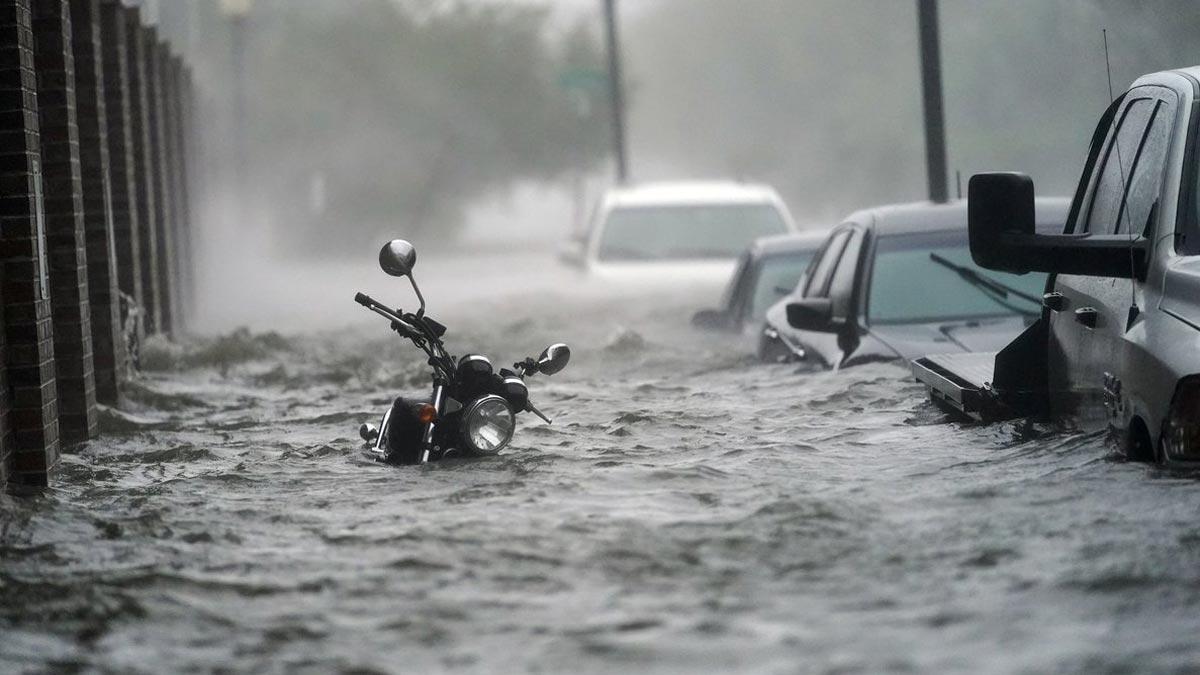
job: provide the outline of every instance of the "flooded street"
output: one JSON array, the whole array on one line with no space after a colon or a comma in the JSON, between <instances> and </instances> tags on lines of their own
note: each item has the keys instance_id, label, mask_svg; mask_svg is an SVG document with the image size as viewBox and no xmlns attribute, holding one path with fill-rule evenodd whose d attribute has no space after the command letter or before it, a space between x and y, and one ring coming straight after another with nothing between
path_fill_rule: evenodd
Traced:
<instances>
[{"instance_id":1,"label":"flooded street","mask_svg":"<svg viewBox=\"0 0 1200 675\"><path fill-rule=\"evenodd\" d=\"M145 354L152 371L131 386L127 410L104 412L102 438L65 455L55 487L36 499L0 498L0 661L17 670L136 672L185 671L466 672L1177 672L1200 663L1200 497L1194 479L1114 458L1098 434L1020 423L983 427L947 423L905 368L884 364L814 375L791 365L759 366L722 338L695 334L686 324L695 303L632 303L579 292L551 262L529 260L532 294L479 294L499 271L476 260L442 261L429 254L418 274L433 314L451 327L446 342L455 355L477 350L507 364L564 339L576 355L562 374L530 381L533 399L555 424L522 415L513 444L501 457L404 468L381 466L362 457L356 427L377 417L397 393L424 394L429 381L420 354L351 302L357 279L296 295L356 318L347 330L238 333ZM386 292L409 303L408 289L364 264L357 272Z\"/></svg>"}]
</instances>

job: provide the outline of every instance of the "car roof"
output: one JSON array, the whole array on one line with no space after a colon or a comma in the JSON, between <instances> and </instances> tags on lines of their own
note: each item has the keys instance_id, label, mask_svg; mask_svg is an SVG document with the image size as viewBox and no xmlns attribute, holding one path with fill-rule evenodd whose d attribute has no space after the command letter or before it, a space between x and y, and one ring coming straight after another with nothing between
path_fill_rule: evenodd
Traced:
<instances>
[{"instance_id":1,"label":"car roof","mask_svg":"<svg viewBox=\"0 0 1200 675\"><path fill-rule=\"evenodd\" d=\"M827 238L830 231L829 229L813 229L793 234L775 235L758 238L751 243L748 250L752 258L759 258L769 256L793 253L816 252Z\"/></svg>"},{"instance_id":2,"label":"car roof","mask_svg":"<svg viewBox=\"0 0 1200 675\"><path fill-rule=\"evenodd\" d=\"M857 211L846 218L845 222L872 228L881 236L963 229L967 226L967 200L959 199L945 203L921 202L886 205ZM1063 229L1070 209L1070 200L1064 197L1046 197L1035 199L1035 219L1038 229Z\"/></svg>"},{"instance_id":3,"label":"car roof","mask_svg":"<svg viewBox=\"0 0 1200 675\"><path fill-rule=\"evenodd\" d=\"M672 182L650 183L627 187L611 188L604 198L609 207L659 206L715 204L745 204L776 203L779 199L775 190L768 185L725 181L682 181Z\"/></svg>"},{"instance_id":4,"label":"car roof","mask_svg":"<svg viewBox=\"0 0 1200 675\"><path fill-rule=\"evenodd\" d=\"M1193 66L1148 73L1140 77L1132 84L1131 88L1144 85L1155 84L1195 93L1195 81L1200 80L1200 66Z\"/></svg>"}]
</instances>

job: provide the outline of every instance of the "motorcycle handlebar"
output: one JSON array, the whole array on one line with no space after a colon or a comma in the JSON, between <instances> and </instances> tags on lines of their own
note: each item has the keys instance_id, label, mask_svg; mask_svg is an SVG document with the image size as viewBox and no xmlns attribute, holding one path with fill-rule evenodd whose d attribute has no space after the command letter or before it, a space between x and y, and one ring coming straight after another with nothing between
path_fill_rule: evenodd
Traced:
<instances>
[{"instance_id":1,"label":"motorcycle handlebar","mask_svg":"<svg viewBox=\"0 0 1200 675\"><path fill-rule=\"evenodd\" d=\"M432 350L435 348L440 351L444 358L448 361L450 357L446 356L438 338L446 330L438 324L427 319L423 321L425 334L422 334L422 329L410 324L400 309L393 310L363 293L357 292L354 301L391 322L392 328L404 337L417 342L427 340L434 343L434 347L423 347L432 358L437 357L437 352ZM428 335L430 322L436 326L434 335Z\"/></svg>"},{"instance_id":2,"label":"motorcycle handlebar","mask_svg":"<svg viewBox=\"0 0 1200 675\"><path fill-rule=\"evenodd\" d=\"M391 321L403 327L407 330L409 328L402 318L403 310L393 310L389 308L363 293L360 292L355 295L355 302Z\"/></svg>"},{"instance_id":3,"label":"motorcycle handlebar","mask_svg":"<svg viewBox=\"0 0 1200 675\"><path fill-rule=\"evenodd\" d=\"M355 302L373 311L377 311L382 310L387 313L399 316L403 316L403 310L390 308L367 295L358 291L355 297Z\"/></svg>"}]
</instances>

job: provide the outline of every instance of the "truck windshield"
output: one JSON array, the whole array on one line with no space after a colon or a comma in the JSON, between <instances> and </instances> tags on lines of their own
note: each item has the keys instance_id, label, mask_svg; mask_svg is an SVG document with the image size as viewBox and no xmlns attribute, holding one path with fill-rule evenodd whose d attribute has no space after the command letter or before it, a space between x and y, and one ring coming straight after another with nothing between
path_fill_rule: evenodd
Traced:
<instances>
[{"instance_id":1,"label":"truck windshield","mask_svg":"<svg viewBox=\"0 0 1200 675\"><path fill-rule=\"evenodd\" d=\"M604 227L597 257L603 261L638 261L694 259L733 259L753 240L759 237L787 233L787 227L777 208L766 204L743 205L700 205L615 208L609 215Z\"/></svg>"},{"instance_id":2,"label":"truck windshield","mask_svg":"<svg viewBox=\"0 0 1200 675\"><path fill-rule=\"evenodd\" d=\"M985 270L973 265L965 232L928 233L881 237L877 247L868 305L869 319L872 324L927 323L1037 314L1041 306L1029 298L1040 298L1046 283L1046 274L1016 275ZM1005 287L1014 291L1006 294L994 290Z\"/></svg>"}]
</instances>

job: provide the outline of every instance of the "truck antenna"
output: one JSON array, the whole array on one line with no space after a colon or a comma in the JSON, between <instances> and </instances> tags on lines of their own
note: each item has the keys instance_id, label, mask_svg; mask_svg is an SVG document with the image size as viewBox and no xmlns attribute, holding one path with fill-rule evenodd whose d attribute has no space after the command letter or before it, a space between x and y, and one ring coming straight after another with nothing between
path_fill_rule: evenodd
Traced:
<instances>
[{"instance_id":1,"label":"truck antenna","mask_svg":"<svg viewBox=\"0 0 1200 675\"><path fill-rule=\"evenodd\" d=\"M1107 84L1110 104L1115 98L1113 90L1110 55L1107 37L1107 32L1106 28L1102 28L1102 33L1106 68Z\"/></svg>"},{"instance_id":2,"label":"truck antenna","mask_svg":"<svg viewBox=\"0 0 1200 675\"><path fill-rule=\"evenodd\" d=\"M1131 274L1130 280L1131 300L1126 329L1130 327L1140 312L1136 298L1136 265L1133 248L1135 237L1127 208L1128 204L1126 192L1128 188L1125 173L1125 169L1118 136L1114 135L1113 142L1116 151L1120 173L1122 192L1122 200L1120 208L1120 215L1125 219L1128 233L1129 246L1128 246ZM1112 81L1111 62L1106 28L1102 28L1102 33L1105 59L1107 83L1110 103L1115 100Z\"/></svg>"}]
</instances>

